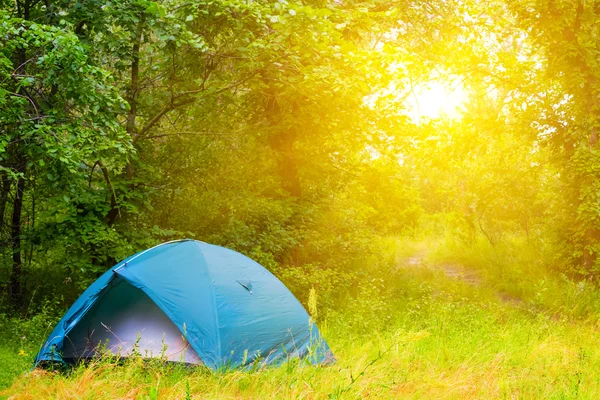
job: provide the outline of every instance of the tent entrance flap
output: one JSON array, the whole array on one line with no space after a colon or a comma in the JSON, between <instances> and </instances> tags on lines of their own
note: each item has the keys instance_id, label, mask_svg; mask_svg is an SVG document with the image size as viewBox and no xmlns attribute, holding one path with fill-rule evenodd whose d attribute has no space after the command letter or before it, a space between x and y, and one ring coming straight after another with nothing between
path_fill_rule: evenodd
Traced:
<instances>
[{"instance_id":1,"label":"tent entrance flap","mask_svg":"<svg viewBox=\"0 0 600 400\"><path fill-rule=\"evenodd\" d=\"M126 357L137 354L145 358L160 357L169 361L176 361L194 364L203 364L192 347L184 338L181 332L177 327L153 301L141 290L134 287L118 277L110 284L97 302L65 337L63 348L63 358L74 360L92 357L102 351L106 351Z\"/></svg>"}]
</instances>

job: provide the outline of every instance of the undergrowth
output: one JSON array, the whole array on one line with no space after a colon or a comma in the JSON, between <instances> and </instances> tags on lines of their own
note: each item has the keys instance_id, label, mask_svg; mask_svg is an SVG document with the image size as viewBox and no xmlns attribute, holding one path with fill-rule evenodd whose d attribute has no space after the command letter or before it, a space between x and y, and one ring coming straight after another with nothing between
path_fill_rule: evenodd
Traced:
<instances>
[{"instance_id":1,"label":"undergrowth","mask_svg":"<svg viewBox=\"0 0 600 400\"><path fill-rule=\"evenodd\" d=\"M269 398L286 399L433 398L454 399L477 398L487 399L514 398L534 399L600 398L600 349L597 343L597 294L591 287L551 273L546 262L524 243L490 248L482 241L468 247L449 240L401 243L397 265L383 282L364 278L363 284L337 309L323 310L323 303L329 300L322 285L312 291L311 302L319 304L319 325L338 362L327 366L311 366L295 360L277 367L221 372L134 359L119 364L109 359L99 359L68 371L40 370L28 371L35 351L34 341L16 339L18 322L5 320L14 330L5 330L1 347L3 396L16 399L64 398L189 399ZM453 264L455 268L474 269L480 278L476 285L444 273L443 264ZM423 261L417 264L408 259L418 253ZM508 270L517 271L513 277Z\"/></svg>"}]
</instances>

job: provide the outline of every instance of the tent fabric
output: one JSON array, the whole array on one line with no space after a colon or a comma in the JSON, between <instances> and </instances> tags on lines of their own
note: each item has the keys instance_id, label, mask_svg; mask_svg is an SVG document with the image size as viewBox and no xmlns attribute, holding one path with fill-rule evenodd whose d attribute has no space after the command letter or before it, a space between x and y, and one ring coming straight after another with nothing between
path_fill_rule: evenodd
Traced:
<instances>
[{"instance_id":1,"label":"tent fabric","mask_svg":"<svg viewBox=\"0 0 600 400\"><path fill-rule=\"evenodd\" d=\"M247 257L232 250L198 241L186 239L163 244L136 254L113 267L94 282L70 308L52 332L36 357L36 364L45 361L64 361L69 358L91 354L89 347L96 338L109 340L118 335L110 325L103 324L102 319L119 326L136 315L145 322L139 324L140 335L144 341L144 330L160 325L164 330L165 342L175 353L183 346L183 342L176 343L165 317L174 325L191 349L181 360L194 363L199 360L211 369L232 368L255 362L267 363L280 362L291 357L307 358L311 363L325 363L333 361L333 354L302 306L284 284L259 264ZM139 304L146 311L140 315L131 304ZM131 345L131 333L126 341L119 337L118 343ZM128 324L125 330L131 332L132 326ZM156 308L149 309L147 304L154 304Z\"/></svg>"}]
</instances>

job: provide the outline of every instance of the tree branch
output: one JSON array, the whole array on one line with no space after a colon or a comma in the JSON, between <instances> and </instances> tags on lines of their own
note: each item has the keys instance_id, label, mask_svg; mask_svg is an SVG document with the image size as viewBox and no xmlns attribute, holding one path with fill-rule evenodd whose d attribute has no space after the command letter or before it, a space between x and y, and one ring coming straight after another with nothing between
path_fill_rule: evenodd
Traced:
<instances>
[{"instance_id":1,"label":"tree branch","mask_svg":"<svg viewBox=\"0 0 600 400\"><path fill-rule=\"evenodd\" d=\"M139 133L133 137L133 145L139 140L144 139L144 135L168 113L173 110L195 102L199 99L196 98L189 98L176 103L172 101L147 122L145 126L141 129ZM241 85L251 79L259 73L258 70L245 78L226 86L211 93L211 94L216 95ZM172 97L174 100L191 95L200 93L206 90L203 86L202 88L194 90L181 92L177 95Z\"/></svg>"},{"instance_id":2,"label":"tree branch","mask_svg":"<svg viewBox=\"0 0 600 400\"><path fill-rule=\"evenodd\" d=\"M171 103L165 107L149 120L145 126L141 129L140 133L133 138L133 142L134 144L139 140L144 138L144 134L148 132L153 126L161 120L164 115L171 111L175 109L194 102L197 100L195 99L188 99L177 104Z\"/></svg>"},{"instance_id":3,"label":"tree branch","mask_svg":"<svg viewBox=\"0 0 600 400\"><path fill-rule=\"evenodd\" d=\"M100 160L95 163L100 167L106 182L109 187L111 191L111 209L108 214L108 226L112 226L117 217L117 216L121 217L120 209L117 205L116 193L110 179L109 173L107 169Z\"/></svg>"},{"instance_id":4,"label":"tree branch","mask_svg":"<svg viewBox=\"0 0 600 400\"><path fill-rule=\"evenodd\" d=\"M198 132L184 131L180 131L182 132L178 132L159 134L150 136L146 136L139 139L140 140L146 140L159 138L163 137L174 136L186 135L209 136L230 136L231 134L232 133L227 133L205 132Z\"/></svg>"}]
</instances>

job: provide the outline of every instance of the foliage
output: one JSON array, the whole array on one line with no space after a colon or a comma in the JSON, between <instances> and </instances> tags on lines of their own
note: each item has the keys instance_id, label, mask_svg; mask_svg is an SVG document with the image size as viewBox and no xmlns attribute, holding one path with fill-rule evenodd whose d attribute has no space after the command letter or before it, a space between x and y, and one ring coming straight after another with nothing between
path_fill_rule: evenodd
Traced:
<instances>
[{"instance_id":1,"label":"foliage","mask_svg":"<svg viewBox=\"0 0 600 400\"><path fill-rule=\"evenodd\" d=\"M68 109L53 100L52 105L71 114L46 120L56 130L58 121L77 134L73 144L59 142L50 130L42 155L27 154L27 175L19 182L21 150L34 151L34 144L4 146L2 207L3 237L13 247L2 259L8 273L3 279L16 292L11 301L19 308L34 289L40 290L35 302L54 293L64 294L65 306L100 273L119 260L158 241L188 236L227 246L259 258L270 267L320 264L327 268L360 269L366 264L384 265L390 261L379 257L384 246L378 237L416 228L421 210L410 175L395 169L395 157L388 153L375 164L370 150L389 145L383 126L397 119L389 109L389 119L365 105L363 98L390 80L385 73L390 55L369 47L375 34L382 33L399 14L399 9L349 7L281 2L259 4L242 1L199 1L185 4L135 1L98 5L95 1L38 3L25 0L11 10L29 29L56 36L41 48L49 54L76 50L77 63L65 57L61 65L71 67L57 75L52 68L33 67L40 60L53 61L28 44L28 60L17 78L9 67L17 62L19 43L36 39L7 37L6 72L11 77L12 93L29 81L29 68L40 81L31 90L49 102L44 90L70 104ZM36 110L22 97L18 105L30 115ZM378 76L370 85L355 77ZM386 206L390 198L399 206L394 211ZM403 183L391 188L388 178ZM57 37L69 44L64 50ZM11 117L22 122L20 113Z\"/></svg>"},{"instance_id":2,"label":"foliage","mask_svg":"<svg viewBox=\"0 0 600 400\"><path fill-rule=\"evenodd\" d=\"M597 394L588 363L598 355L587 338L597 317L600 238L600 159L598 155L600 74L597 22L600 10L593 2L557 0L428 1L248 0L121 0L0 1L0 308L10 355L21 350L31 356L34 345L13 340L25 330L34 340L91 282L119 260L162 241L190 237L232 248L253 258L280 277L322 326L329 327L343 366L311 370L298 365L251 374L213 375L169 370L135 361L116 372L120 386L106 388L114 397L170 395L192 397L196 392L265 396L277 387L283 397L366 396L381 390L386 396L427 397L564 397ZM72 378L40 373L29 379L59 382L37 396L58 396L90 378L105 383L111 360L76 369ZM412 238L406 249L395 249L397 237ZM472 277L456 283L450 278L467 273Z\"/></svg>"},{"instance_id":3,"label":"foliage","mask_svg":"<svg viewBox=\"0 0 600 400\"><path fill-rule=\"evenodd\" d=\"M18 19L2 18L0 28L4 40L0 55L2 82L0 97L2 136L0 148L3 186L0 208L2 212L2 233L4 233L4 216L9 195L13 195L10 237L3 234L4 248L12 250L11 292L16 299L22 299L21 255L27 249L27 262L31 265L34 245L42 243L41 252L59 245L70 257L72 271L82 267L80 260L94 258L99 263L114 251L110 243L120 240L102 221L112 189L109 181L93 179L96 166L101 165L103 169L119 168L124 165L132 149L126 134L119 126L116 115L126 108L126 104L112 85L112 81L107 72L89 64L83 47L75 35L53 27L42 26ZM58 238L78 238L69 247L60 246ZM30 206L25 221L20 220L24 203ZM108 247L100 251L96 250L100 243ZM27 238L27 244L22 243L22 236Z\"/></svg>"}]
</instances>

